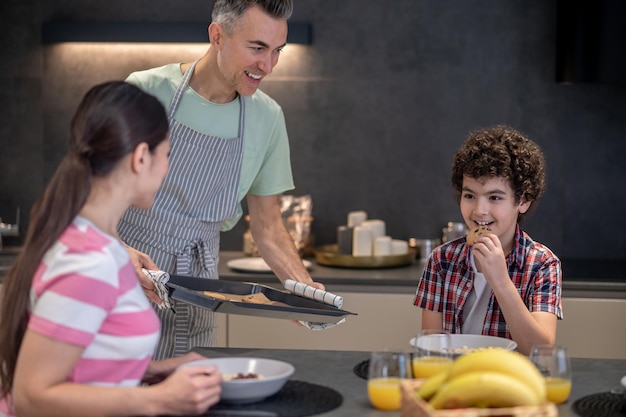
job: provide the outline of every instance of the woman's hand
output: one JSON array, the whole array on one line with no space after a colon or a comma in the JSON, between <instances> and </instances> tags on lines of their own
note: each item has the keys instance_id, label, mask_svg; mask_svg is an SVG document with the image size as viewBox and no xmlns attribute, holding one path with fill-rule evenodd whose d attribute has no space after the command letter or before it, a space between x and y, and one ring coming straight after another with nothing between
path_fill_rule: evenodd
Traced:
<instances>
[{"instance_id":1,"label":"woman's hand","mask_svg":"<svg viewBox=\"0 0 626 417\"><path fill-rule=\"evenodd\" d=\"M221 393L221 375L215 366L186 366L177 369L166 379L161 383L151 387L160 391L155 398L157 410L159 410L159 414L176 415L200 415L206 412L207 409L219 402Z\"/></svg>"},{"instance_id":2,"label":"woman's hand","mask_svg":"<svg viewBox=\"0 0 626 417\"><path fill-rule=\"evenodd\" d=\"M182 356L171 358L151 362L142 381L145 383L153 384L162 381L170 375L181 365L188 362L208 359L204 356L195 352L190 352Z\"/></svg>"}]
</instances>

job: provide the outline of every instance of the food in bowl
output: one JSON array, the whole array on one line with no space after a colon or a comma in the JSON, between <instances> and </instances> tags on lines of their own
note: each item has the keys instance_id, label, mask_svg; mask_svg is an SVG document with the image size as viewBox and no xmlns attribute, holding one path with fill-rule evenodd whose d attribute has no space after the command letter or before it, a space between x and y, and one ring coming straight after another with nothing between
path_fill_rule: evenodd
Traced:
<instances>
[{"instance_id":1,"label":"food in bowl","mask_svg":"<svg viewBox=\"0 0 626 417\"><path fill-rule=\"evenodd\" d=\"M471 352L475 352L484 350L493 349L499 348L500 347L492 346L472 348L466 346L456 348L444 349L445 352L451 353L455 355L459 355L466 354Z\"/></svg>"},{"instance_id":2,"label":"food in bowl","mask_svg":"<svg viewBox=\"0 0 626 417\"><path fill-rule=\"evenodd\" d=\"M250 379L264 379L263 375L258 374L250 372L251 373L244 373L240 372L236 374L222 374L222 380L225 381L237 380Z\"/></svg>"},{"instance_id":3,"label":"food in bowl","mask_svg":"<svg viewBox=\"0 0 626 417\"><path fill-rule=\"evenodd\" d=\"M452 357L458 357L473 351L481 350L491 348L502 348L508 350L517 350L517 343L512 340L500 337L482 335L466 334L450 334L450 347L449 349L452 353ZM423 348L426 346L417 346L416 338L412 338L409 343L415 348ZM423 343L428 345L428 341L426 339ZM437 335L433 335L435 338Z\"/></svg>"},{"instance_id":4,"label":"food in bowl","mask_svg":"<svg viewBox=\"0 0 626 417\"><path fill-rule=\"evenodd\" d=\"M222 389L221 402L243 404L261 401L279 392L296 369L289 363L271 359L248 357L221 357L189 362L181 366L215 366L222 375Z\"/></svg>"}]
</instances>

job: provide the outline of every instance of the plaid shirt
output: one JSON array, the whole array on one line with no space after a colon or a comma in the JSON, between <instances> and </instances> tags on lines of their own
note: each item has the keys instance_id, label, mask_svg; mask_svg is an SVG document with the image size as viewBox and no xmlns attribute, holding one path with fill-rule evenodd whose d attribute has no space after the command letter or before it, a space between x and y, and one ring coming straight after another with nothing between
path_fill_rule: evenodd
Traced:
<instances>
[{"instance_id":1,"label":"plaid shirt","mask_svg":"<svg viewBox=\"0 0 626 417\"><path fill-rule=\"evenodd\" d=\"M463 310L467 299L473 288L474 274L470 261L470 249L464 237L446 243L435 249L429 259L417 288L414 305L429 310L443 313L443 328L450 333L461 333L463 322ZM562 305L561 301L562 283L560 260L545 246L532 240L518 225L515 234L515 245L506 260L510 277L530 312L540 311L553 313L562 320ZM483 327L482 334L487 335L511 338L504 316L492 291L490 298L488 308Z\"/></svg>"}]
</instances>

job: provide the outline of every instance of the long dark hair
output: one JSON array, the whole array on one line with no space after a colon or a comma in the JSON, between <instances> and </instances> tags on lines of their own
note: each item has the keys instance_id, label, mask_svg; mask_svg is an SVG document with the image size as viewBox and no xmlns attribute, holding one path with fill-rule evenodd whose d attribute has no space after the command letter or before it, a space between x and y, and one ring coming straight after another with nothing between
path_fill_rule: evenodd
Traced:
<instances>
[{"instance_id":1,"label":"long dark hair","mask_svg":"<svg viewBox=\"0 0 626 417\"><path fill-rule=\"evenodd\" d=\"M131 153L141 143L146 143L152 152L167 136L169 128L165 110L158 100L135 86L121 81L112 81L92 87L84 96L72 120L69 141L69 150L61 162L42 195L31 210L29 226L23 247L5 278L0 311L0 397L8 394L12 389L19 350L28 324L30 293L33 277L44 255L74 219L85 203L90 191L92 177L105 177L115 168L122 158Z\"/></svg>"}]
</instances>

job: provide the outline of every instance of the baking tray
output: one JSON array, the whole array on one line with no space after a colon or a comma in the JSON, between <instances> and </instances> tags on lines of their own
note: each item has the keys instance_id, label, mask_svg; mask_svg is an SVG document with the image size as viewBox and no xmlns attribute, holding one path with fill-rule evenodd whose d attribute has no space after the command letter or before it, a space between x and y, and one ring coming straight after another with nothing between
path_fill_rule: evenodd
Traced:
<instances>
[{"instance_id":1,"label":"baking tray","mask_svg":"<svg viewBox=\"0 0 626 417\"><path fill-rule=\"evenodd\" d=\"M357 314L285 291L275 289L268 286L256 283L201 278L188 276L171 275L167 285L171 298L221 313L304 321L324 323L337 323L347 316ZM217 299L203 294L198 291L206 291L244 295L262 293L270 300L284 303L288 306L249 303Z\"/></svg>"},{"instance_id":2,"label":"baking tray","mask_svg":"<svg viewBox=\"0 0 626 417\"><path fill-rule=\"evenodd\" d=\"M413 263L416 255L414 248L409 248L409 252L404 255L374 256L355 256L338 253L338 244L322 245L315 249L315 258L318 264L326 266L348 268L376 269L377 268L390 268L409 265Z\"/></svg>"}]
</instances>

